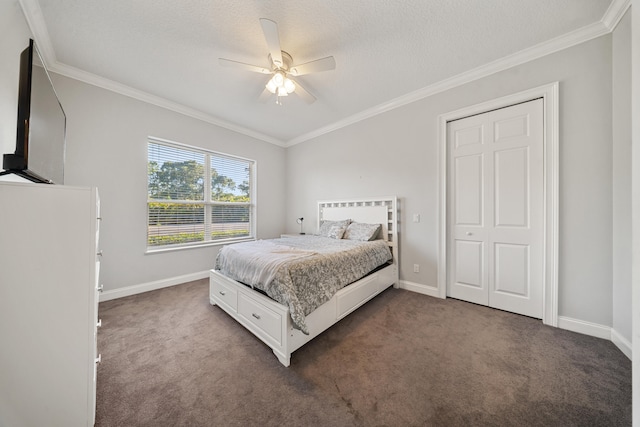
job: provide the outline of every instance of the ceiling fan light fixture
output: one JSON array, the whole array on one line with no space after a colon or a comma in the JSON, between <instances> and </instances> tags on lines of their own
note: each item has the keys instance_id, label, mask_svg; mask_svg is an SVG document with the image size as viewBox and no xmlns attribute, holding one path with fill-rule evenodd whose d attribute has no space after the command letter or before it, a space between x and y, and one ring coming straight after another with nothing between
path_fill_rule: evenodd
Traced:
<instances>
[{"instance_id":1,"label":"ceiling fan light fixture","mask_svg":"<svg viewBox=\"0 0 640 427\"><path fill-rule=\"evenodd\" d=\"M275 94L279 97L286 96L290 93L294 92L296 88L295 84L292 80L287 77L285 72L278 70L274 74L265 86L270 93Z\"/></svg>"},{"instance_id":2,"label":"ceiling fan light fixture","mask_svg":"<svg viewBox=\"0 0 640 427\"><path fill-rule=\"evenodd\" d=\"M283 86L284 82L286 78L283 72L281 71L277 71L274 75L272 79L276 86L280 87Z\"/></svg>"},{"instance_id":3,"label":"ceiling fan light fixture","mask_svg":"<svg viewBox=\"0 0 640 427\"><path fill-rule=\"evenodd\" d=\"M296 87L295 83L291 80L289 78L285 78L283 86L287 93L291 93L295 91Z\"/></svg>"},{"instance_id":4,"label":"ceiling fan light fixture","mask_svg":"<svg viewBox=\"0 0 640 427\"><path fill-rule=\"evenodd\" d=\"M265 87L266 87L267 90L273 94L275 94L278 88L276 84L275 85L274 80L272 77L267 83Z\"/></svg>"},{"instance_id":5,"label":"ceiling fan light fixture","mask_svg":"<svg viewBox=\"0 0 640 427\"><path fill-rule=\"evenodd\" d=\"M269 93L277 95L277 104L281 105L280 98L294 92L310 105L317 98L311 94L301 85L288 78L289 75L296 77L312 73L336 69L335 59L331 56L307 62L302 64L294 65L292 56L281 49L277 25L274 21L261 17L260 22L268 49L268 59L271 66L267 68L222 58L218 58L221 65L269 75L272 75L259 98L261 101L267 98Z\"/></svg>"}]
</instances>

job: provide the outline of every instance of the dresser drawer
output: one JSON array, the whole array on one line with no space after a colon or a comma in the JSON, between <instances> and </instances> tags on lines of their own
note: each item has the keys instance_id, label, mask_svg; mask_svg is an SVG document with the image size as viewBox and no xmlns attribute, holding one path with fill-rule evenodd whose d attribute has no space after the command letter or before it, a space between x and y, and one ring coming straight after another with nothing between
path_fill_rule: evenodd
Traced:
<instances>
[{"instance_id":1,"label":"dresser drawer","mask_svg":"<svg viewBox=\"0 0 640 427\"><path fill-rule=\"evenodd\" d=\"M240 314L251 323L267 334L271 338L279 345L281 345L282 339L282 316L256 301L240 293L238 300L238 313Z\"/></svg>"},{"instance_id":2,"label":"dresser drawer","mask_svg":"<svg viewBox=\"0 0 640 427\"><path fill-rule=\"evenodd\" d=\"M238 300L237 291L230 287L218 282L212 282L212 294L215 298L223 303L234 311L237 311L238 304Z\"/></svg>"}]
</instances>

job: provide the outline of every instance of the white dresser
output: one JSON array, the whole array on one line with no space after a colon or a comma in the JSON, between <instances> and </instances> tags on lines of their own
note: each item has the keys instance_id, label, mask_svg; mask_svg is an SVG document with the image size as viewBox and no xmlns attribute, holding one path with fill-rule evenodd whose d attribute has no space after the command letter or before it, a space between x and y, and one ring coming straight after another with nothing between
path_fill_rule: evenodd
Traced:
<instances>
[{"instance_id":1,"label":"white dresser","mask_svg":"<svg viewBox=\"0 0 640 427\"><path fill-rule=\"evenodd\" d=\"M100 252L98 247L100 207L97 189L26 183L0 182L0 426L85 426L94 424L96 387L98 305Z\"/></svg>"}]
</instances>

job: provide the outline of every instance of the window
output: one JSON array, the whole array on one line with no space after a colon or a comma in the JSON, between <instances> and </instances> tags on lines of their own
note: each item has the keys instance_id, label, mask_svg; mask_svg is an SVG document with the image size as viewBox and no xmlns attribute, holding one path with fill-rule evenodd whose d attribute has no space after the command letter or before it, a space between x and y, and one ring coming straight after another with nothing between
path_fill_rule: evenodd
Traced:
<instances>
[{"instance_id":1,"label":"window","mask_svg":"<svg viewBox=\"0 0 640 427\"><path fill-rule=\"evenodd\" d=\"M151 251L164 248L187 247L215 242L254 238L254 210L252 201L254 161L226 155L201 149L153 139L148 140L148 222L147 249Z\"/></svg>"}]
</instances>

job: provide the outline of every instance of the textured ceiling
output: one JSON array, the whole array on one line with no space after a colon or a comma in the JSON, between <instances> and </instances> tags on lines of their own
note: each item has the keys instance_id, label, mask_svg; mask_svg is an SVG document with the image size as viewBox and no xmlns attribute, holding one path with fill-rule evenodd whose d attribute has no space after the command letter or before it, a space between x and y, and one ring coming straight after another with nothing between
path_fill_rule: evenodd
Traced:
<instances>
[{"instance_id":1,"label":"textured ceiling","mask_svg":"<svg viewBox=\"0 0 640 427\"><path fill-rule=\"evenodd\" d=\"M402 97L509 56L570 34L598 35L606 32L607 14L624 0L308 0L179 0L19 0L37 42L45 52L45 59L54 71L87 81L164 100L178 109L182 108L259 138L284 145L351 119ZM275 105L275 98L263 104L257 100L269 76L219 66L218 57L268 67L268 50L258 18L268 18L278 23L282 49L290 53L296 65L333 54L337 69L296 78L318 99L310 106L296 96L286 97L282 106Z\"/></svg>"}]
</instances>

